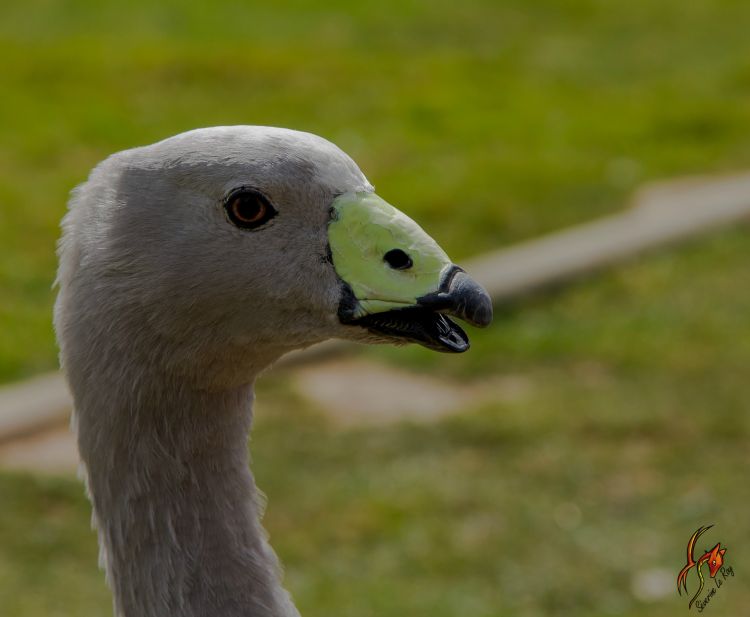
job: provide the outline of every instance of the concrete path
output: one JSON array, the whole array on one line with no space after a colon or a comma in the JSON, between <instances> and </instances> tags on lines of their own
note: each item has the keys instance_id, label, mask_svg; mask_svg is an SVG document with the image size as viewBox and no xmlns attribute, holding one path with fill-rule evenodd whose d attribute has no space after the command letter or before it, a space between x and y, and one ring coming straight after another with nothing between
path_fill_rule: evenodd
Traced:
<instances>
[{"instance_id":1,"label":"concrete path","mask_svg":"<svg viewBox=\"0 0 750 617\"><path fill-rule=\"evenodd\" d=\"M74 438L66 421L62 426L48 427L32 434L6 443L0 446L0 468L39 472L52 475L75 475L78 463L78 454Z\"/></svg>"},{"instance_id":2,"label":"concrete path","mask_svg":"<svg viewBox=\"0 0 750 617\"><path fill-rule=\"evenodd\" d=\"M750 174L713 178L695 178L649 185L637 193L632 206L620 213L486 254L466 264L466 270L489 290L495 302L507 301L528 293L566 282L625 261L645 252L673 244L734 223L750 220Z\"/></svg>"},{"instance_id":3,"label":"concrete path","mask_svg":"<svg viewBox=\"0 0 750 617\"><path fill-rule=\"evenodd\" d=\"M349 355L320 361L314 364L297 366L287 371L285 377L294 391L315 409L329 417L335 424L343 429L362 426L377 427L400 421L417 422L431 422L450 415L461 413L490 401L517 401L531 395L533 391L532 383L522 375L508 375L469 385L463 382L396 369L368 359ZM0 444L0 468L32 470L49 474L73 474L77 468L78 456L74 440L65 415L54 423L49 423L34 431L23 433ZM262 417L264 401L260 399L256 404L257 413Z\"/></svg>"},{"instance_id":4,"label":"concrete path","mask_svg":"<svg viewBox=\"0 0 750 617\"><path fill-rule=\"evenodd\" d=\"M0 446L7 442L64 422L72 406L67 387L61 374L53 373L33 378L23 382L0 388Z\"/></svg>"}]
</instances>

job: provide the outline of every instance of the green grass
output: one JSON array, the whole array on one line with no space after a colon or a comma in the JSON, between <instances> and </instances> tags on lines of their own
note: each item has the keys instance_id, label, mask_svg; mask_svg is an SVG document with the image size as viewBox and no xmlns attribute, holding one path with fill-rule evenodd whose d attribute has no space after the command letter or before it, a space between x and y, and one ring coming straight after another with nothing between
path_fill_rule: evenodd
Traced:
<instances>
[{"instance_id":1,"label":"green grass","mask_svg":"<svg viewBox=\"0 0 750 617\"><path fill-rule=\"evenodd\" d=\"M286 2L271 9L226 2L174 4L131 3L126 11L116 3L34 1L4 4L0 11L0 57L4 58L0 104L0 288L0 381L16 378L56 365L49 315L53 297L54 245L67 194L98 160L115 150L147 143L196 126L239 123L282 125L314 131L332 139L355 157L383 196L415 216L451 253L459 258L619 208L635 186L654 177L742 168L750 164L750 44L746 35L750 6L741 1L649 2L520 2L396 2L329 4L325 11L313 2Z\"/></svg>"},{"instance_id":2,"label":"green grass","mask_svg":"<svg viewBox=\"0 0 750 617\"><path fill-rule=\"evenodd\" d=\"M727 560L737 573L715 600L715 614L741 614L750 599L746 578L750 563L745 546L750 530L745 512L748 501L746 432L733 425L728 410L708 408L691 399L696 389L684 389L673 398L663 375L609 378L591 368L535 368L524 375L530 388L525 396L489 405L435 425L337 431L287 391L283 378L268 378L261 389L252 450L257 480L270 499L265 524L286 567L286 581L303 615L404 615L450 617L457 615L661 616L686 614L686 600L670 593L657 601L641 601L631 592L635 577L661 570L675 577L683 563L687 539L699 524L715 523L712 539L728 547ZM89 508L76 481L0 474L0 603L11 616L107 614L111 602L96 564L96 542L88 526Z\"/></svg>"},{"instance_id":3,"label":"green grass","mask_svg":"<svg viewBox=\"0 0 750 617\"><path fill-rule=\"evenodd\" d=\"M226 1L165 3L32 0L2 4L0 20L0 382L54 368L57 361L50 323L57 229L68 191L106 154L199 126L244 123L290 126L327 136L353 155L383 197L413 215L457 259L622 208L638 184L673 175L739 170L750 166L750 4L740 0L614 0L445 2L275 3L272 8ZM678 573L688 535L701 524L712 523L738 573L707 611L738 615L748 603L747 510L747 368L750 364L750 240L740 227L652 256L560 292L501 307L496 324L486 332L473 332L474 349L460 358L411 349L377 349L371 355L461 381L510 374L524 383L523 393L428 427L404 427L336 432L273 380L259 394L259 422L253 444L258 480L270 497L266 521L303 615L320 615L681 615L688 609L682 597L642 603L630 592L633 574L655 567ZM0 613L15 617L110 614L110 598L98 570L87 504L76 481L0 473Z\"/></svg>"}]
</instances>

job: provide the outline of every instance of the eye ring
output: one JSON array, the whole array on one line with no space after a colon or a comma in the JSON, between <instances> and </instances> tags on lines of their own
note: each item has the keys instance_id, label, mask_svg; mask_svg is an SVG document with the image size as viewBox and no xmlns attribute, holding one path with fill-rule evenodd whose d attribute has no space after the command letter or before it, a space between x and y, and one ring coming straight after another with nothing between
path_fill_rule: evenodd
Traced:
<instances>
[{"instance_id":1,"label":"eye ring","mask_svg":"<svg viewBox=\"0 0 750 617\"><path fill-rule=\"evenodd\" d=\"M243 229L255 229L263 225L275 216L277 212L267 197L256 189L249 187L239 187L231 192L224 201L224 209L229 220L236 226Z\"/></svg>"}]
</instances>

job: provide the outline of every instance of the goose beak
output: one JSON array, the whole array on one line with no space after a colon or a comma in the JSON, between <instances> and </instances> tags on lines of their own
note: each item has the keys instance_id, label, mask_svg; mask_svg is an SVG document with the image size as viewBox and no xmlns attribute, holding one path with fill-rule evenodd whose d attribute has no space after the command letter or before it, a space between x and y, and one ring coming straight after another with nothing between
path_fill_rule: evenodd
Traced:
<instances>
[{"instance_id":1,"label":"goose beak","mask_svg":"<svg viewBox=\"0 0 750 617\"><path fill-rule=\"evenodd\" d=\"M450 260L438 244L411 219L373 193L346 193L336 198L332 205L328 235L334 267L343 284L343 291L338 313L341 323L363 328L380 337L397 342L415 342L436 351L460 353L469 349L468 335L448 317L455 317L475 326L486 327L492 321L492 302L486 291Z\"/></svg>"}]
</instances>

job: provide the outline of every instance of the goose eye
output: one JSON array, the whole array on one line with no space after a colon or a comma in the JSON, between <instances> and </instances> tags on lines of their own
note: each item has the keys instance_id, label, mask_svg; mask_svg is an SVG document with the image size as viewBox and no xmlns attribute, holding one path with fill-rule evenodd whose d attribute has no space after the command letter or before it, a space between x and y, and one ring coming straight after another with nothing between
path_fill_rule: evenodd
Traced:
<instances>
[{"instance_id":1,"label":"goose eye","mask_svg":"<svg viewBox=\"0 0 750 617\"><path fill-rule=\"evenodd\" d=\"M259 227L275 216L277 213L267 198L257 190L251 189L243 188L234 191L230 194L225 203L225 210L230 221L240 228L251 229Z\"/></svg>"}]
</instances>

